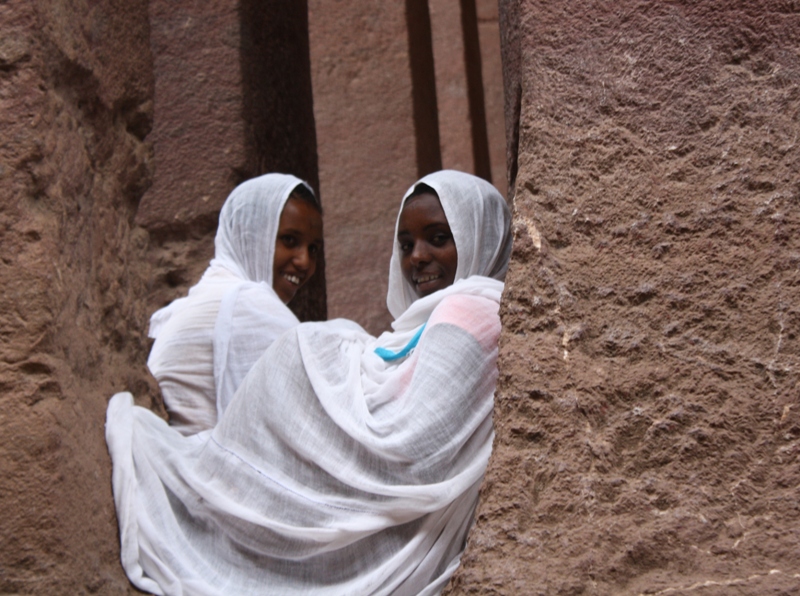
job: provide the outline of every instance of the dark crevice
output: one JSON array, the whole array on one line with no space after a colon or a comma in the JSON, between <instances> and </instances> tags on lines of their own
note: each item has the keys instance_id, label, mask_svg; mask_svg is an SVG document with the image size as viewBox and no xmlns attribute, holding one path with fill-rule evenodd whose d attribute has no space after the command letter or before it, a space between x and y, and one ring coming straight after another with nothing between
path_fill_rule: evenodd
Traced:
<instances>
[{"instance_id":1,"label":"dark crevice","mask_svg":"<svg viewBox=\"0 0 800 596\"><path fill-rule=\"evenodd\" d=\"M475 0L461 0L461 16L464 44L468 101L472 140L474 173L478 176L492 182L484 93L477 12Z\"/></svg>"},{"instance_id":2,"label":"dark crevice","mask_svg":"<svg viewBox=\"0 0 800 596\"><path fill-rule=\"evenodd\" d=\"M502 57L505 104L504 108L506 129L506 156L509 200L513 198L518 168L519 136L522 92L521 85L521 65L519 0L499 0L499 20L501 39L501 53Z\"/></svg>"},{"instance_id":3,"label":"dark crevice","mask_svg":"<svg viewBox=\"0 0 800 596\"><path fill-rule=\"evenodd\" d=\"M442 163L440 144L435 74L430 15L427 0L406 0L406 21L408 34L412 92L413 115L416 146L417 172L419 177L441 169Z\"/></svg>"}]
</instances>

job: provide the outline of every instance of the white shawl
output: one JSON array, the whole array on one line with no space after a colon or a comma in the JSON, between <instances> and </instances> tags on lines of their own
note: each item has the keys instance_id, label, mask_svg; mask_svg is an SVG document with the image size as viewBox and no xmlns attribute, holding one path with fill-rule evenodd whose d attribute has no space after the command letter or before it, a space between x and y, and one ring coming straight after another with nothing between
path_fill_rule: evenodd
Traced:
<instances>
[{"instance_id":1,"label":"white shawl","mask_svg":"<svg viewBox=\"0 0 800 596\"><path fill-rule=\"evenodd\" d=\"M272 288L274 248L281 212L292 190L304 182L292 175L268 174L244 182L231 193L222 208L215 243L215 257L197 285L191 288L187 297L176 300L152 315L149 334L155 339L148 361L149 370L158 381L173 425L184 434L191 434L213 427L248 371L273 341L283 332L299 323L295 316L281 301Z\"/></svg>"},{"instance_id":2,"label":"white shawl","mask_svg":"<svg viewBox=\"0 0 800 596\"><path fill-rule=\"evenodd\" d=\"M493 402L502 282L475 274L411 304L394 322L394 331L375 339L351 321L301 324L278 339L251 370L216 429L187 439L147 410L133 406L131 394L116 394L109 403L106 436L113 462L113 488L120 526L122 563L133 584L155 594L356 594L438 594L457 566L477 503L478 489L491 451ZM414 352L399 361L385 362L373 352L377 346L394 348L423 324L427 326ZM476 192L462 201L476 205L496 199ZM474 252L456 237L459 259ZM499 243L507 243L508 225ZM508 209L498 209L507 222Z\"/></svg>"}]
</instances>

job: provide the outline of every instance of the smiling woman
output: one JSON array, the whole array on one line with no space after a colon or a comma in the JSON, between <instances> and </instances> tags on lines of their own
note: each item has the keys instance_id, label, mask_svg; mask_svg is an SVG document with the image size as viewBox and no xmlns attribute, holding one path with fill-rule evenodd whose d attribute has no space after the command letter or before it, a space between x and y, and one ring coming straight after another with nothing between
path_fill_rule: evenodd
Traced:
<instances>
[{"instance_id":1,"label":"smiling woman","mask_svg":"<svg viewBox=\"0 0 800 596\"><path fill-rule=\"evenodd\" d=\"M450 285L456 281L474 276L503 279L511 246L511 239L508 233L510 217L506 202L494 186L481 178L454 170L443 170L423 177L409 189L403 199L395 230L395 245L390 263L389 286L387 305L391 314L396 317L407 310L412 303Z\"/></svg>"},{"instance_id":2,"label":"smiling woman","mask_svg":"<svg viewBox=\"0 0 800 596\"><path fill-rule=\"evenodd\" d=\"M422 297L451 285L454 281L457 265L457 249L448 222L437 194L426 184L419 184L406 201L399 218L397 237L402 253L401 264L403 276L413 287L418 296Z\"/></svg>"},{"instance_id":3,"label":"smiling woman","mask_svg":"<svg viewBox=\"0 0 800 596\"><path fill-rule=\"evenodd\" d=\"M214 426L247 372L276 337L300 322L285 305L313 275L322 241L321 210L311 189L301 180L291 175L268 174L244 182L231 193L222 208L215 243L215 256L198 284L191 288L187 297L178 299L151 317L150 334L155 340L147 366L159 383L171 424L184 434L193 434Z\"/></svg>"},{"instance_id":4,"label":"smiling woman","mask_svg":"<svg viewBox=\"0 0 800 596\"><path fill-rule=\"evenodd\" d=\"M314 275L322 244L322 220L319 206L302 198L295 191L287 201L281 214L275 246L275 253L273 265L273 288L278 296L287 304L299 289Z\"/></svg>"}]
</instances>

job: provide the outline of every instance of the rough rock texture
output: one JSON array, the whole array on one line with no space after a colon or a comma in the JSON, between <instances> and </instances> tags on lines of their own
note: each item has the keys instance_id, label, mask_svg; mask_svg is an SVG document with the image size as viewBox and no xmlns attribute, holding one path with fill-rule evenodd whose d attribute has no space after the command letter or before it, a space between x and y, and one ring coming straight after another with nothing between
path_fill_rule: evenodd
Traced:
<instances>
[{"instance_id":1,"label":"rough rock texture","mask_svg":"<svg viewBox=\"0 0 800 596\"><path fill-rule=\"evenodd\" d=\"M740 2L577 1L516 3L501 1L505 59L510 170L515 175L515 249L504 302L495 444L475 528L451 591L458 594L795 594L800 592L800 409L798 390L800 359L800 182L800 4L780 1Z\"/></svg>"},{"instance_id":2,"label":"rough rock texture","mask_svg":"<svg viewBox=\"0 0 800 596\"><path fill-rule=\"evenodd\" d=\"M156 101L155 108L156 123L148 140L154 144L157 166L153 184L143 198L136 222L148 228L184 227L205 219L206 227L215 228L219 210L227 195L243 176L245 124L241 117L243 102L242 75L240 65L240 22L237 3L229 0L214 0L201 6L195 3L153 0L149 4Z\"/></svg>"},{"instance_id":3,"label":"rough rock texture","mask_svg":"<svg viewBox=\"0 0 800 596\"><path fill-rule=\"evenodd\" d=\"M506 189L504 120L503 115L503 89L497 9L497 4L491 0L463 0L456 2L449 0L429 0L436 85L436 94L442 167L474 173L494 183L505 197Z\"/></svg>"},{"instance_id":4,"label":"rough rock texture","mask_svg":"<svg viewBox=\"0 0 800 596\"><path fill-rule=\"evenodd\" d=\"M146 397L151 387L146 378L131 371L143 365L147 347L143 333L147 276L141 265L148 235L133 225L136 206L150 180L151 152L144 140L151 127L153 82L151 73L146 2L138 0L56 1L9 0L0 4L0 288L0 500L0 592L26 594L125 594L130 588L119 566L116 521L110 486L110 467L103 434L106 400L115 391L127 387Z\"/></svg>"}]
</instances>

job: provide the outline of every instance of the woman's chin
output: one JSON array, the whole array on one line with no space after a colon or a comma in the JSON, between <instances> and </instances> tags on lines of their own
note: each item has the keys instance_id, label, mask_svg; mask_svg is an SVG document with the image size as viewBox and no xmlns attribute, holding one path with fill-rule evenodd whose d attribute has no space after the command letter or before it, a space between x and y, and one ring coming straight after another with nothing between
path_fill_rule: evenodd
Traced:
<instances>
[{"instance_id":1,"label":"woman's chin","mask_svg":"<svg viewBox=\"0 0 800 596\"><path fill-rule=\"evenodd\" d=\"M415 292L419 298L425 297L445 288L450 284L445 283L441 278L430 282L426 282L421 284L414 284L414 288Z\"/></svg>"},{"instance_id":2,"label":"woman's chin","mask_svg":"<svg viewBox=\"0 0 800 596\"><path fill-rule=\"evenodd\" d=\"M288 286L272 287L279 298L284 304L288 304L295 296L300 287L290 286L286 285Z\"/></svg>"}]
</instances>

